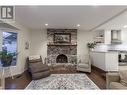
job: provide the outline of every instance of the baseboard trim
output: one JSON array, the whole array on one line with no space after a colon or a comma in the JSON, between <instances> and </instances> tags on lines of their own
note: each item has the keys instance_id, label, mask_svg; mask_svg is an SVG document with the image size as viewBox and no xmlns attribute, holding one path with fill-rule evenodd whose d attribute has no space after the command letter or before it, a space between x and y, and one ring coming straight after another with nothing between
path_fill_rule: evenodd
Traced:
<instances>
[{"instance_id":1,"label":"baseboard trim","mask_svg":"<svg viewBox=\"0 0 127 95\"><path fill-rule=\"evenodd\" d=\"M21 77L24 72L28 71L28 69L25 69L24 71L18 74L13 75L14 80L16 78L17 78ZM11 76L7 77L6 78L6 79L11 78L13 77Z\"/></svg>"},{"instance_id":2,"label":"baseboard trim","mask_svg":"<svg viewBox=\"0 0 127 95\"><path fill-rule=\"evenodd\" d=\"M99 72L103 73L107 73L107 71L105 71L93 65L92 64L92 69L94 69L98 71Z\"/></svg>"}]
</instances>

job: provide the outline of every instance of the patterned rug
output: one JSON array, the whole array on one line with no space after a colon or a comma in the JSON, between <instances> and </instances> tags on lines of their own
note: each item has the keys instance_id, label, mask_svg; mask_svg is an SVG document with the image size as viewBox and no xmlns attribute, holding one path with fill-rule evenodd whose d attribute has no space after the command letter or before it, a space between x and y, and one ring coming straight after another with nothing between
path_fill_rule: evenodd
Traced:
<instances>
[{"instance_id":1,"label":"patterned rug","mask_svg":"<svg viewBox=\"0 0 127 95\"><path fill-rule=\"evenodd\" d=\"M49 76L49 77L38 80L34 80L30 82L30 83L26 88L26 90L30 89L33 90L31 89L39 90L43 89L48 90L59 90L57 89L66 90L72 90L76 89L79 90L86 89L90 90L95 89L100 89L93 83L95 82L93 82L88 78L86 74L53 74Z\"/></svg>"}]
</instances>

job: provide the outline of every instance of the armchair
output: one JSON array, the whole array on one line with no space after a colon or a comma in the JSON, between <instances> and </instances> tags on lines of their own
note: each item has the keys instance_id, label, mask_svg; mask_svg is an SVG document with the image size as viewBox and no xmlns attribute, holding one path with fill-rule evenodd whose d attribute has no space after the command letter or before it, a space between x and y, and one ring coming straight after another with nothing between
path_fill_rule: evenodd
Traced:
<instances>
[{"instance_id":1,"label":"armchair","mask_svg":"<svg viewBox=\"0 0 127 95\"><path fill-rule=\"evenodd\" d=\"M49 65L43 64L42 59L40 55L33 55L35 56L30 56L27 58L28 62L28 69L32 76L33 81L34 80L46 77L50 75L50 68L47 66Z\"/></svg>"},{"instance_id":2,"label":"armchair","mask_svg":"<svg viewBox=\"0 0 127 95\"><path fill-rule=\"evenodd\" d=\"M90 55L86 55L85 57L85 61L83 62L79 62L77 65L77 71L89 72L90 74L91 70L91 62Z\"/></svg>"}]
</instances>

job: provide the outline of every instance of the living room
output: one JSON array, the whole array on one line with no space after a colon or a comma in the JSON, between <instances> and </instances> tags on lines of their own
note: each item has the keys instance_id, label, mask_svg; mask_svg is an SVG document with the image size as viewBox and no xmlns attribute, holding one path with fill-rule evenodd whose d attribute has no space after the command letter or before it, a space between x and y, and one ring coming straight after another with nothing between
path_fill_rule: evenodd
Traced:
<instances>
[{"instance_id":1,"label":"living room","mask_svg":"<svg viewBox=\"0 0 127 95\"><path fill-rule=\"evenodd\" d=\"M15 15L14 19L10 20L0 20L0 38L1 60L7 56L8 54L12 56L11 64L8 66L7 62L1 61L1 65L0 69L2 77L1 78L1 89L26 89L24 90L31 89L42 90L46 89L55 90L61 89L72 90L77 89L82 90L87 89L91 90L92 89L127 89L126 85L126 81L124 75L126 74L127 60L127 37L127 21L126 23L127 6L14 6L10 7L8 8L14 8ZM122 77L123 78L118 79L119 71ZM113 82L112 79L114 76L118 77ZM3 57L4 53L7 55ZM8 6L2 6L6 8ZM115 81L118 80L118 82Z\"/></svg>"}]
</instances>

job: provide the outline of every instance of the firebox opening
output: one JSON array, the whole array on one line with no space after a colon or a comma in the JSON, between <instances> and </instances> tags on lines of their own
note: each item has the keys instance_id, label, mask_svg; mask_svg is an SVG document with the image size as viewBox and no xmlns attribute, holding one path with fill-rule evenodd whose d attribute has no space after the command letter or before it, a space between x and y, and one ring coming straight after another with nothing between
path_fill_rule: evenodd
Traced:
<instances>
[{"instance_id":1,"label":"firebox opening","mask_svg":"<svg viewBox=\"0 0 127 95\"><path fill-rule=\"evenodd\" d=\"M68 59L66 55L62 54L61 54L57 56L56 61L58 63L68 63Z\"/></svg>"}]
</instances>

